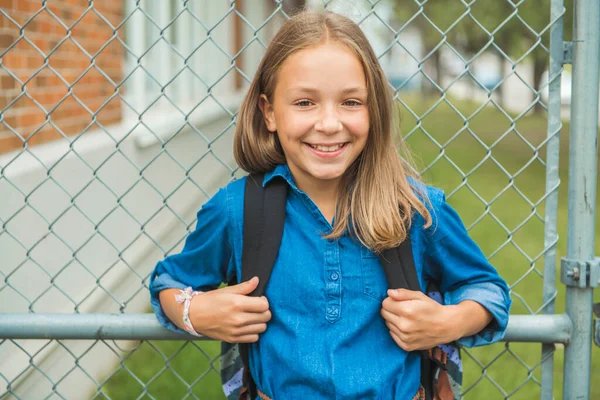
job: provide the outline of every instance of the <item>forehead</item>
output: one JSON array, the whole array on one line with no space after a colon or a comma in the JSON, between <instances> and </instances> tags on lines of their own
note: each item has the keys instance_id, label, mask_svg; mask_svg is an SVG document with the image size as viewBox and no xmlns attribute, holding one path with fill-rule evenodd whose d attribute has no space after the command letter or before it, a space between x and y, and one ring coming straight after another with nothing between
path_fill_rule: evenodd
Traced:
<instances>
[{"instance_id":1,"label":"forehead","mask_svg":"<svg viewBox=\"0 0 600 400\"><path fill-rule=\"evenodd\" d=\"M310 47L297 51L287 58L278 70L276 91L282 90L287 91L309 90L316 91L346 91L350 89L363 90L367 89L364 69L361 62L356 54L343 44L329 42Z\"/></svg>"}]
</instances>

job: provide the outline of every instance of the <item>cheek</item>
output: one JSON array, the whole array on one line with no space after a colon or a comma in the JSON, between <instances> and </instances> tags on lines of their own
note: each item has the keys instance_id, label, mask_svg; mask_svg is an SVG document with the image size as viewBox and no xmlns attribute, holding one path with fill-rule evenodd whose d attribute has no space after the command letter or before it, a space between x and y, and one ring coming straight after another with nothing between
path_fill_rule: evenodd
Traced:
<instances>
[{"instance_id":1,"label":"cheek","mask_svg":"<svg viewBox=\"0 0 600 400\"><path fill-rule=\"evenodd\" d=\"M370 129L370 123L369 119L368 112L358 113L347 120L346 125L350 132L355 135L357 139L362 140L366 140Z\"/></svg>"},{"instance_id":2,"label":"cheek","mask_svg":"<svg viewBox=\"0 0 600 400\"><path fill-rule=\"evenodd\" d=\"M290 139L301 137L314 126L314 123L308 115L301 113L290 111L289 112L283 111L278 114L276 112L277 129L280 134L283 134Z\"/></svg>"}]
</instances>

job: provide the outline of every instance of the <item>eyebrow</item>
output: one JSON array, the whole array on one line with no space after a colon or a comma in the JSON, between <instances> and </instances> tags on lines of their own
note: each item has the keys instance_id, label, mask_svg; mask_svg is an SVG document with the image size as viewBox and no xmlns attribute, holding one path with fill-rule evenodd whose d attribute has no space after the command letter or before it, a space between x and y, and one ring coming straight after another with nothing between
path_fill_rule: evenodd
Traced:
<instances>
[{"instance_id":1,"label":"eyebrow","mask_svg":"<svg viewBox=\"0 0 600 400\"><path fill-rule=\"evenodd\" d=\"M315 94L319 92L320 90L316 88L297 86L293 86L288 89L288 92L295 91L303 92L311 94ZM349 87L342 90L342 94L357 93L367 93L367 88L360 86L356 86L358 87Z\"/></svg>"}]
</instances>

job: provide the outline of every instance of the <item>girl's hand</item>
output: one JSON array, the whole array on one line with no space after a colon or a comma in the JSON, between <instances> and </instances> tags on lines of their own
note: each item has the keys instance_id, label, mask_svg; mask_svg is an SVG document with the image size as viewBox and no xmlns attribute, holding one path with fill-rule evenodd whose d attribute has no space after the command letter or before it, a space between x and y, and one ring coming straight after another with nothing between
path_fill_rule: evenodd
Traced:
<instances>
[{"instance_id":1,"label":"girl's hand","mask_svg":"<svg viewBox=\"0 0 600 400\"><path fill-rule=\"evenodd\" d=\"M203 335L219 340L234 343L248 343L258 341L259 334L266 330L266 324L272 317L266 297L253 297L247 296L257 287L259 279L255 277L238 285L229 286L203 293L193 297L191 301L189 315L195 330Z\"/></svg>"},{"instance_id":2,"label":"girl's hand","mask_svg":"<svg viewBox=\"0 0 600 400\"><path fill-rule=\"evenodd\" d=\"M453 306L443 306L421 292L402 289L395 290L391 289L382 304L381 314L384 319L393 339L403 350L410 351L428 349L443 343L448 343L461 338L457 321L453 321Z\"/></svg>"}]
</instances>

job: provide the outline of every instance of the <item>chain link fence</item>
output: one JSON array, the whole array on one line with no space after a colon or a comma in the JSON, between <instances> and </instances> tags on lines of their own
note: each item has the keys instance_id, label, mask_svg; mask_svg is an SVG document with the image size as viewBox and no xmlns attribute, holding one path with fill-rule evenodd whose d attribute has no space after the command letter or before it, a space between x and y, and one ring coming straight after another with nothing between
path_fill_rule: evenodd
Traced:
<instances>
[{"instance_id":1,"label":"chain link fence","mask_svg":"<svg viewBox=\"0 0 600 400\"><path fill-rule=\"evenodd\" d=\"M478 243L511 287L514 306L508 340L546 344L503 343L463 351L465 375L464 398L552 399L561 386L562 366L554 370L554 358L562 361L562 344L569 341L570 321L555 319L555 303L565 297L556 286L556 255L566 253L559 240L559 219L566 217L566 201L558 202L568 170L557 163L566 146L558 141L570 100L569 52L563 48L563 30L571 31L572 2L553 0L464 0L451 2L430 0L282 1L177 0L27 1L0 2L0 85L0 306L5 331L0 338L0 399L153 398L221 399L219 343L208 341L174 341L138 339L182 339L157 327L148 307L148 276L157 260L180 250L186 236L195 226L195 212L219 187L242 175L232 157L232 141L237 109L271 36L296 7L326 8L347 15L359 23L371 41L395 91L404 138L418 158L418 166L427 182L442 187Z\"/></svg>"}]
</instances>

